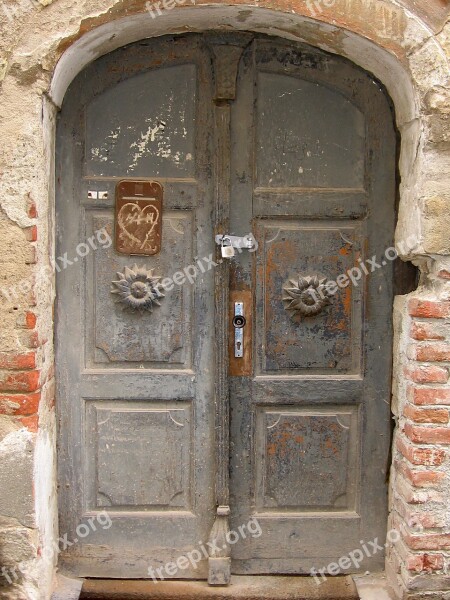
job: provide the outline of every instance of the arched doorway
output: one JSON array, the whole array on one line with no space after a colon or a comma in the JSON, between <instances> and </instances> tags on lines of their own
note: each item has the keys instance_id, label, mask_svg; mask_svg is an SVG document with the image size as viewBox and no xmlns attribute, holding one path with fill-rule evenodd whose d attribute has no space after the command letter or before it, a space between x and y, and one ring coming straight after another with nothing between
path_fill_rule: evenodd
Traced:
<instances>
[{"instance_id":1,"label":"arched doorway","mask_svg":"<svg viewBox=\"0 0 450 600\"><path fill-rule=\"evenodd\" d=\"M65 569L80 576L152 578L149 567L175 578L207 578L213 583L226 582L231 570L236 573L305 573L336 560L376 537L382 543L386 528L392 328L392 262L384 251L393 245L395 218L395 135L390 105L381 86L364 72L343 59L309 47L251 34L227 36L210 34L144 40L97 60L78 76L67 93L58 131L57 253L72 260L71 268L58 273L57 345L59 374L61 522L73 540L79 525L107 510L112 526L99 527L61 557ZM145 242L128 224L148 226L145 206L157 206L161 240L143 255L123 242L132 238ZM257 242L228 258L216 252L215 234L250 235ZM382 568L382 551L349 565L345 572ZM247 321L238 340L232 319L241 308ZM155 204L151 181L162 185L162 203ZM121 221L123 199L135 207ZM153 294L145 306L141 301L147 287Z\"/></svg>"}]
</instances>

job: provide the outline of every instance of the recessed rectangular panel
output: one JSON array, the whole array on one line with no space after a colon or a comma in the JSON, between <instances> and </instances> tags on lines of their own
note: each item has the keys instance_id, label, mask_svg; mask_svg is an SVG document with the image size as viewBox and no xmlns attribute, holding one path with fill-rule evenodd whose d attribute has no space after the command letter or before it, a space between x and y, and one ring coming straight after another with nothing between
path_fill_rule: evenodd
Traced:
<instances>
[{"instance_id":1,"label":"recessed rectangular panel","mask_svg":"<svg viewBox=\"0 0 450 600\"><path fill-rule=\"evenodd\" d=\"M327 407L316 409L285 407L273 408L259 407L257 414L256 453L261 459L257 467L257 510L262 512L355 511L355 495L356 485L359 478L357 469L358 459L358 407Z\"/></svg>"},{"instance_id":2,"label":"recessed rectangular panel","mask_svg":"<svg viewBox=\"0 0 450 600\"><path fill-rule=\"evenodd\" d=\"M177 405L158 404L154 401L150 404L127 402L92 401L87 403L88 464L90 468L90 475L87 480L91 488L89 509L109 508L113 509L190 510L191 461L191 444L190 405L185 404Z\"/></svg>"},{"instance_id":3,"label":"recessed rectangular panel","mask_svg":"<svg viewBox=\"0 0 450 600\"><path fill-rule=\"evenodd\" d=\"M188 211L171 211L164 214L162 225L163 248L159 255L151 257L127 256L116 253L112 246L99 248L88 256L89 266L92 270L93 290L87 288L85 303L88 320L88 327L92 327L92 334L86 337L88 366L116 367L180 367L189 368L191 359L191 330L193 285L173 285L171 290L151 287L157 282L169 277L193 262L193 250L192 212ZM96 213L91 222L93 231L105 229L112 238L113 234L113 216ZM149 300L145 306L141 304L145 294L150 295Z\"/></svg>"},{"instance_id":4,"label":"recessed rectangular panel","mask_svg":"<svg viewBox=\"0 0 450 600\"><path fill-rule=\"evenodd\" d=\"M347 97L328 87L287 75L274 73L258 73L257 119L257 185L265 187L344 188L364 188L365 124L364 116Z\"/></svg>"},{"instance_id":5,"label":"recessed rectangular panel","mask_svg":"<svg viewBox=\"0 0 450 600\"><path fill-rule=\"evenodd\" d=\"M88 105L86 119L86 172L87 176L146 177L193 177L195 173L194 153L195 141L196 79L196 67L191 64L151 70L131 77L106 90Z\"/></svg>"},{"instance_id":6,"label":"recessed rectangular panel","mask_svg":"<svg viewBox=\"0 0 450 600\"><path fill-rule=\"evenodd\" d=\"M357 223L329 223L290 221L263 221L260 228L259 272L262 276L257 278L258 295L257 310L259 309L257 334L261 336L259 344L263 373L296 374L306 370L310 373L359 373L361 359L361 309L364 274L360 269L361 278L354 285L350 282L328 298L323 286L326 282L335 281L356 265L361 255L361 225Z\"/></svg>"}]
</instances>

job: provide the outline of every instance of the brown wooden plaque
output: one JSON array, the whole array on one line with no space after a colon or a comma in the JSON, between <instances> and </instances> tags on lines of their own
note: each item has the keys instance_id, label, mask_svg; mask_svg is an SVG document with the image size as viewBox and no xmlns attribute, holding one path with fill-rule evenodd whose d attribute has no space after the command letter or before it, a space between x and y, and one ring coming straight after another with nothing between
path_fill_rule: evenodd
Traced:
<instances>
[{"instance_id":1,"label":"brown wooden plaque","mask_svg":"<svg viewBox=\"0 0 450 600\"><path fill-rule=\"evenodd\" d=\"M163 189L160 183L153 181L123 180L117 183L116 192L115 219L115 247L118 252L131 255L142 255L151 256L159 253L161 249L162 217L162 211Z\"/></svg>"}]
</instances>

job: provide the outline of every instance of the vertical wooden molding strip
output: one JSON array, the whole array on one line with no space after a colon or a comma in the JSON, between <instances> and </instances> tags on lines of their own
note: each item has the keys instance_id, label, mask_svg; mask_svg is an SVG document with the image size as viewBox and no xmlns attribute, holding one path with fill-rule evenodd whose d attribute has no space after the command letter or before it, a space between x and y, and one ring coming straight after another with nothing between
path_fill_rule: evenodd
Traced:
<instances>
[{"instance_id":1,"label":"vertical wooden molding strip","mask_svg":"<svg viewBox=\"0 0 450 600\"><path fill-rule=\"evenodd\" d=\"M231 577L231 562L229 545L224 545L229 529L228 516L230 512L229 503L229 423L228 352L228 315L230 272L229 261L219 255L217 259L218 265L215 271L215 302L216 344L215 410L216 452L216 496L217 510L216 519L211 532L210 539L224 550L221 557L211 555L209 561L208 584L213 585L229 585ZM214 58L215 90L215 200L215 234L228 234L230 208L230 102L235 96L237 71L243 48L224 44L217 40L212 47Z\"/></svg>"}]
</instances>

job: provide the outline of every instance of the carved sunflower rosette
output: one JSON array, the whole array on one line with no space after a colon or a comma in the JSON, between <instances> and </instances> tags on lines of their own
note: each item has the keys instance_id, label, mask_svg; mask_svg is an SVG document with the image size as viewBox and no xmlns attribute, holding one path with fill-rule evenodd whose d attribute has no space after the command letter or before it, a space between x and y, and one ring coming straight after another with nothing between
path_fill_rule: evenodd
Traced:
<instances>
[{"instance_id":1,"label":"carved sunflower rosette","mask_svg":"<svg viewBox=\"0 0 450 600\"><path fill-rule=\"evenodd\" d=\"M151 313L155 306L160 306L160 300L165 297L160 288L159 283L162 277L153 275L153 269L148 270L144 267L139 267L135 264L132 268L126 266L123 273L117 272L118 280L112 281L111 293L117 295L116 302L122 304L123 310L137 311L141 313L147 311Z\"/></svg>"},{"instance_id":2,"label":"carved sunflower rosette","mask_svg":"<svg viewBox=\"0 0 450 600\"><path fill-rule=\"evenodd\" d=\"M330 294L326 286L327 279L318 275L300 276L296 279L291 279L283 287L283 295L282 299L286 310L290 312L294 315L299 315L303 317L311 317L319 314L331 303Z\"/></svg>"}]
</instances>

